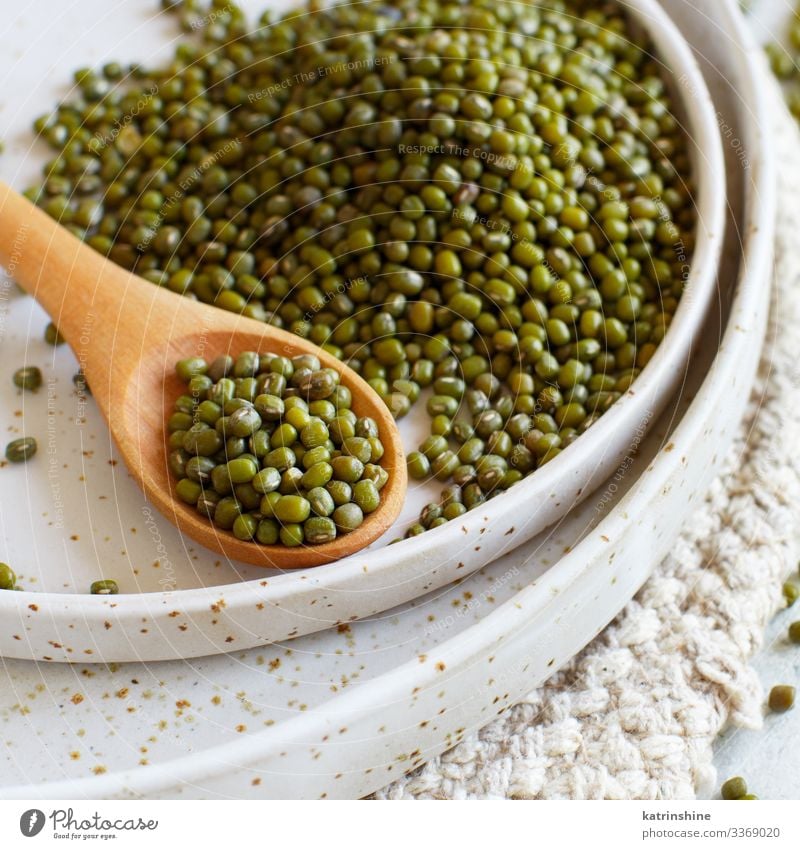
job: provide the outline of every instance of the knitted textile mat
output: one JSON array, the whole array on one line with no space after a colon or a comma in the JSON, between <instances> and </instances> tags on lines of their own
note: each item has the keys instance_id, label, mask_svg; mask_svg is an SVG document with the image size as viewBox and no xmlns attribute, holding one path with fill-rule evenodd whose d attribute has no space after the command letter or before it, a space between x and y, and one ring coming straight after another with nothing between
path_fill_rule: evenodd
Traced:
<instances>
[{"instance_id":1,"label":"knitted textile mat","mask_svg":"<svg viewBox=\"0 0 800 849\"><path fill-rule=\"evenodd\" d=\"M780 170L775 268L770 322L765 349L747 413L721 473L668 556L618 617L561 671L517 705L449 751L375 795L381 799L430 798L620 799L693 798L698 786L709 787L716 779L712 761L713 741L727 723L756 728L761 725L764 693L749 660L762 643L765 625L782 604L781 584L800 556L800 426L796 412L800 404L800 377L796 341L800 318L800 252L796 238L800 223L800 135L794 120L780 104L774 109Z\"/></svg>"}]
</instances>

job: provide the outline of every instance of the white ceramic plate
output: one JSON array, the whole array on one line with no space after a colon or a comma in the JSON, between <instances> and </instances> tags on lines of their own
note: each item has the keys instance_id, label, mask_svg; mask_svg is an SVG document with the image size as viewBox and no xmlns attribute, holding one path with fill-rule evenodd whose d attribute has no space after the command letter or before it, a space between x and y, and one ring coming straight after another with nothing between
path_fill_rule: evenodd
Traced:
<instances>
[{"instance_id":1,"label":"white ceramic plate","mask_svg":"<svg viewBox=\"0 0 800 849\"><path fill-rule=\"evenodd\" d=\"M680 409L667 412L618 481L616 493L603 492L574 512L550 537L538 539L453 586L381 616L264 649L199 660L113 666L53 665L7 660L0 683L0 732L5 743L1 796L23 798L134 796L189 797L351 797L364 795L455 742L550 675L608 623L642 583L717 468L741 415L763 339L774 223L774 164L759 88L733 8L713 0L690 6L682 0L670 0L668 7L705 55L720 119L730 130L728 153L733 221L728 233L720 297L691 368ZM747 234L742 255L736 233ZM743 147L748 161L745 169L737 152Z\"/></svg>"},{"instance_id":2,"label":"white ceramic plate","mask_svg":"<svg viewBox=\"0 0 800 849\"><path fill-rule=\"evenodd\" d=\"M674 70L675 94L691 128L699 224L697 246L685 295L666 339L631 391L567 452L510 491L438 530L392 546L377 546L329 566L284 574L228 562L192 544L149 508L121 465L117 465L106 428L90 401L85 404L73 391L70 378L77 364L67 348L52 352L40 339L45 316L29 299L9 295L1 349L4 362L46 365L47 384L36 396L17 393L8 381L0 383L6 427L16 435L24 425L41 443L40 455L28 465L3 469L0 559L13 565L25 592L0 595L0 655L70 663L88 659L111 661L154 660L197 656L266 644L375 614L459 579L529 539L562 518L606 479L652 424L685 377L686 362L712 298L724 224L724 171L716 116L701 75L685 43L654 0L627 2L637 22L650 30L666 69ZM130 16L128 29L138 32L134 8L122 5L112 20L103 17L99 0L80 3L80 14L42 26L57 5L51 0L37 0L41 15L29 3L18 15L18 43L27 45L7 68L6 90L15 91L8 161L28 170L3 174L20 187L32 177L27 149L33 104L51 103L63 69L103 61L106 53L130 55L117 15ZM438 498L439 484L413 487L399 522L382 540L401 534L426 502ZM164 20L144 20L131 51L141 57L143 42L156 44ZM124 594L101 598L87 595L88 585L98 577L115 578ZM403 426L406 446L416 445L427 419L422 412ZM49 55L56 73L44 75L40 56ZM85 20L98 20L97 29L82 30ZM62 26L75 27L75 38L65 37Z\"/></svg>"}]
</instances>

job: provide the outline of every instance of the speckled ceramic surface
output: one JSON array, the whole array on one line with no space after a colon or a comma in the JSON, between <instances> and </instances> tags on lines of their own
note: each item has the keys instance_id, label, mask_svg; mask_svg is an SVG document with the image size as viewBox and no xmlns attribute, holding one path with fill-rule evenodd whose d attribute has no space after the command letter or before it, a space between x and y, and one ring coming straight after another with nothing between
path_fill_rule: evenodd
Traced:
<instances>
[{"instance_id":1,"label":"speckled ceramic surface","mask_svg":"<svg viewBox=\"0 0 800 849\"><path fill-rule=\"evenodd\" d=\"M666 68L678 69L674 88L692 128L700 225L697 248L685 295L666 340L633 388L589 432L555 460L509 492L432 533L388 547L385 542L402 533L424 504L438 497L439 484L413 485L398 525L369 550L322 568L284 574L223 560L183 538L148 504L116 458L106 429L93 404L75 393L71 381L77 362L66 346L54 351L41 340L46 317L34 303L6 287L0 347L3 362L43 365L46 383L37 394L19 392L0 380L2 418L9 434L27 433L39 439L40 455L24 466L2 468L0 559L14 565L24 592L0 595L0 654L9 657L68 662L154 660L199 656L257 646L371 616L463 577L556 523L600 485L639 442L685 377L687 353L699 339L703 318L714 291L714 271L722 238L724 211L722 150L714 110L692 55L653 0L638 0L627 4L640 23L651 29ZM43 75L34 34L58 3L39 0L18 13L22 47L9 61L10 90L23 91L29 82L29 97L8 98L5 109L14 112L4 176L21 187L40 151L25 151L33 103L50 103L67 68L102 60L106 53L142 55L141 41L157 43L157 31L170 26L167 20L144 21L152 12L147 0L119 8L120 14L142 19L142 35L132 47L116 30L79 31L82 20L96 20L86 0L64 25L77 28L74 42L47 25L39 39L65 46L50 53L55 73ZM87 595L89 584L100 577L116 579L122 595L102 598ZM422 410L403 425L405 445L415 446L428 419ZM575 543L575 525L555 531L561 547ZM548 542L551 563L558 550Z\"/></svg>"},{"instance_id":2,"label":"speckled ceramic surface","mask_svg":"<svg viewBox=\"0 0 800 849\"><path fill-rule=\"evenodd\" d=\"M4 744L0 795L11 797L117 796L204 797L353 797L365 794L451 744L545 678L601 629L641 584L714 471L741 414L763 335L774 216L773 169L755 82L745 64L740 32L731 24L731 10L712 0L690 7L681 0L669 0L690 36L705 49L720 119L749 157L745 168L732 142L727 148L735 226L729 230L720 295L690 369L680 404L663 415L635 458L626 459L608 485L545 537L540 537L461 582L389 612L297 640L211 658L148 664L43 664L7 659L0 680L0 737ZM745 253L740 252L737 232L746 235ZM741 212L745 193L750 205L746 219Z\"/></svg>"}]
</instances>

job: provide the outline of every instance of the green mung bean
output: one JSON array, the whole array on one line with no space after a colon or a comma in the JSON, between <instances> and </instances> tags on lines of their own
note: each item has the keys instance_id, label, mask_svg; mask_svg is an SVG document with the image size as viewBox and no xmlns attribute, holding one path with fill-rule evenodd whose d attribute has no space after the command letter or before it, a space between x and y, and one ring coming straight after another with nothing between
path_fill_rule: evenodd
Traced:
<instances>
[{"instance_id":1,"label":"green mung bean","mask_svg":"<svg viewBox=\"0 0 800 849\"><path fill-rule=\"evenodd\" d=\"M45 329L44 338L47 344L55 346L59 346L65 342L57 327L51 322L47 324Z\"/></svg>"},{"instance_id":2,"label":"green mung bean","mask_svg":"<svg viewBox=\"0 0 800 849\"><path fill-rule=\"evenodd\" d=\"M13 384L22 390L35 391L42 385L42 375L40 369L34 366L26 366L15 371L13 375Z\"/></svg>"},{"instance_id":3,"label":"green mung bean","mask_svg":"<svg viewBox=\"0 0 800 849\"><path fill-rule=\"evenodd\" d=\"M337 529L343 533L348 533L359 527L363 521L363 513L358 504L350 502L339 506L334 510L332 517Z\"/></svg>"},{"instance_id":4,"label":"green mung bean","mask_svg":"<svg viewBox=\"0 0 800 849\"><path fill-rule=\"evenodd\" d=\"M724 782L721 789L721 795L723 800L739 800L747 794L747 785L745 781L742 777L737 776L729 779Z\"/></svg>"},{"instance_id":5,"label":"green mung bean","mask_svg":"<svg viewBox=\"0 0 800 849\"><path fill-rule=\"evenodd\" d=\"M771 711L778 712L786 712L794 706L795 696L795 687L788 685L775 685L770 691L768 699L768 704Z\"/></svg>"},{"instance_id":6,"label":"green mung bean","mask_svg":"<svg viewBox=\"0 0 800 849\"><path fill-rule=\"evenodd\" d=\"M0 562L0 589L5 590L13 590L16 584L16 575L9 565Z\"/></svg>"},{"instance_id":7,"label":"green mung bean","mask_svg":"<svg viewBox=\"0 0 800 849\"><path fill-rule=\"evenodd\" d=\"M35 455L38 447L37 441L32 437L25 437L13 440L7 444L5 451L6 458L9 462L16 463L26 462Z\"/></svg>"},{"instance_id":8,"label":"green mung bean","mask_svg":"<svg viewBox=\"0 0 800 849\"><path fill-rule=\"evenodd\" d=\"M105 595L118 594L119 590L117 583L111 579L105 579L93 582L90 587L90 593L92 594Z\"/></svg>"},{"instance_id":9,"label":"green mung bean","mask_svg":"<svg viewBox=\"0 0 800 849\"><path fill-rule=\"evenodd\" d=\"M72 381L78 393L91 395L91 391L86 378L82 371L80 371L73 375Z\"/></svg>"}]
</instances>

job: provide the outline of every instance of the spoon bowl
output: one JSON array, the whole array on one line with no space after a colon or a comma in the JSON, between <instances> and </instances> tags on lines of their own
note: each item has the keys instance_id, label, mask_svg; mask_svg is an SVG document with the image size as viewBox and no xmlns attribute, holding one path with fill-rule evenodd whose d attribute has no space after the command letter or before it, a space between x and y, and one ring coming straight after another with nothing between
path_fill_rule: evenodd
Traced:
<instances>
[{"instance_id":1,"label":"spoon bowl","mask_svg":"<svg viewBox=\"0 0 800 849\"><path fill-rule=\"evenodd\" d=\"M275 327L195 301L148 282L101 256L8 186L0 183L0 261L13 275L18 284L41 303L74 351L128 470L156 509L191 539L230 559L266 567L290 569L332 562L364 548L383 534L400 514L407 483L406 463L399 432L389 409L369 385L349 367L308 340ZM175 363L189 356L215 357L247 350L290 357L314 353L325 367L335 368L352 394L354 412L377 421L385 451L380 463L390 475L381 492L380 506L354 531L322 545L294 547L243 541L217 527L174 495L175 482L168 467L167 421L175 401L186 388L175 373Z\"/></svg>"}]
</instances>

